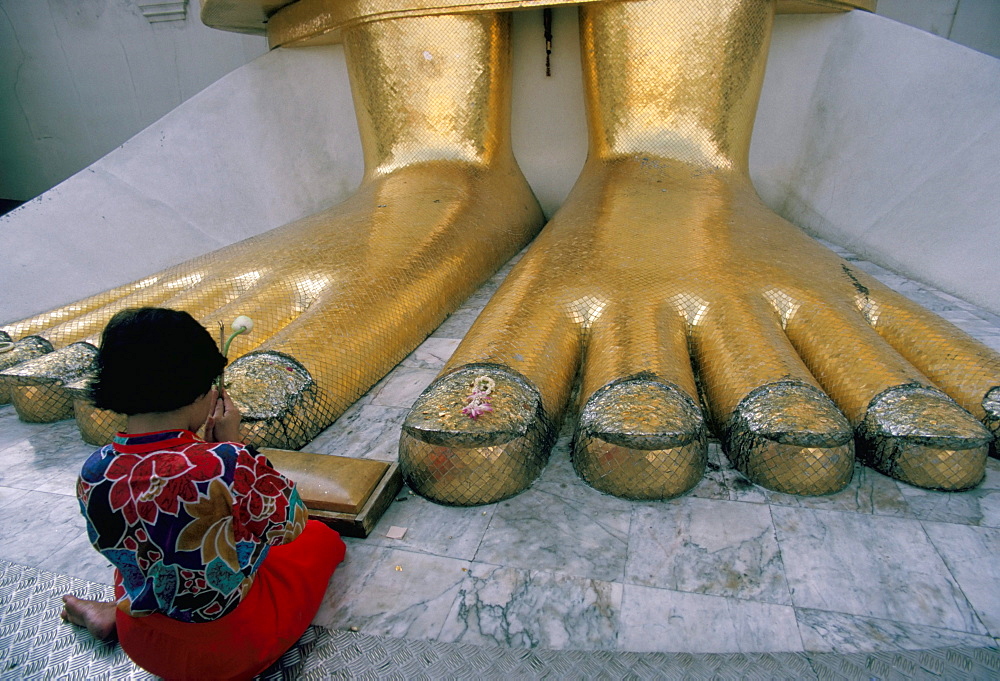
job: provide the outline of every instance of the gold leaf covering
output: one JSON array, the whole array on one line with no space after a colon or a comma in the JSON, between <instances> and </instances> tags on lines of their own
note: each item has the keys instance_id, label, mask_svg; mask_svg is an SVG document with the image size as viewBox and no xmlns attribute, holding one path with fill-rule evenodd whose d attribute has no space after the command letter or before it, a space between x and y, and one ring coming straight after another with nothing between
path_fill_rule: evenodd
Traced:
<instances>
[{"instance_id":1,"label":"gold leaf covering","mask_svg":"<svg viewBox=\"0 0 1000 681\"><path fill-rule=\"evenodd\" d=\"M766 0L649 0L586 5L581 8L582 56L590 140L588 162L569 197L495 295L427 393L404 424L399 458L405 478L420 494L447 504L490 503L519 492L535 479L565 413L579 414L573 452L574 466L584 479L600 490L628 498L664 498L683 493L697 482L704 466L705 422L715 431L733 464L753 481L776 490L798 494L827 494L846 486L853 472L855 438L866 462L895 477L920 486L956 490L975 485L983 477L987 447L994 436L976 419L995 425L995 394L1000 381L1000 356L850 266L766 208L749 182L748 152L775 6ZM487 367L499 387L510 376L510 390L537 405L527 420L522 410L495 409L471 421L454 410L471 386L465 367ZM434 409L447 413L434 428ZM569 403L576 379L580 398Z\"/></svg>"}]
</instances>

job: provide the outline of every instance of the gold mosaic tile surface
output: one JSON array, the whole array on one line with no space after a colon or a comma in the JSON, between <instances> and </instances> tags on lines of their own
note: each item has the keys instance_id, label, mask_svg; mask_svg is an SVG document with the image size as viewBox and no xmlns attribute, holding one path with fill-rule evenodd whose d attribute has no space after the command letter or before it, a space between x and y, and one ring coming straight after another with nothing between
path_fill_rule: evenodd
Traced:
<instances>
[{"instance_id":1,"label":"gold mosaic tile surface","mask_svg":"<svg viewBox=\"0 0 1000 681\"><path fill-rule=\"evenodd\" d=\"M855 437L870 465L915 485L962 490L982 479L990 433L984 397L1000 383L1000 357L828 252L764 206L748 180L748 150L775 6L765 0L645 1L583 6L580 14L589 133L589 160L569 198L495 295L422 402L436 405L459 404L471 389L471 380L454 381L463 366L495 366L490 377L518 376L540 405L529 429L552 429L540 442L549 442L565 414L580 415L573 454L576 471L598 489L627 498L664 498L683 493L697 482L704 464L704 422L718 435L735 467L760 485L795 494L828 494L842 489L852 478ZM404 427L400 466L416 490L442 503L490 503L528 487L545 455L531 453L522 414L494 408L456 432L451 420L436 433L414 409ZM465 480L455 471L500 447L521 467L498 469L492 488L471 471ZM447 468L424 465L430 459L449 462ZM506 445L494 434L516 432ZM578 378L579 399L569 403ZM920 433L906 428L916 418Z\"/></svg>"},{"instance_id":2,"label":"gold mosaic tile surface","mask_svg":"<svg viewBox=\"0 0 1000 681\"><path fill-rule=\"evenodd\" d=\"M127 307L155 305L190 311L211 330L243 313L255 321L253 332L236 337L225 379L244 416L243 433L256 445L296 449L310 440L420 343L442 320L533 236L542 222L541 211L511 155L509 124L510 71L509 16L469 16L402 19L387 25L364 25L347 32L345 39L367 166L361 187L349 200L324 212L221 249L146 278L3 328L14 339L37 338L58 348L82 341L97 344L100 330L114 312ZM61 385L53 385L44 401L39 387L28 387L22 401L61 402L41 409L33 418L67 418L73 401ZM115 419L85 413L89 439L107 439Z\"/></svg>"}]
</instances>

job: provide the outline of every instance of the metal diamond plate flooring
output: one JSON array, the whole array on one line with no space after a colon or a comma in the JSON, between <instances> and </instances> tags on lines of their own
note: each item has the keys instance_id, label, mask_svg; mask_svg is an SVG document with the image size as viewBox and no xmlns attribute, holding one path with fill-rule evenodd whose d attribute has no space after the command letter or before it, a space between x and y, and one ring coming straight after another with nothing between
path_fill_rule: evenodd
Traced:
<instances>
[{"instance_id":1,"label":"metal diamond plate flooring","mask_svg":"<svg viewBox=\"0 0 1000 681\"><path fill-rule=\"evenodd\" d=\"M925 679L1000 679L1000 649L951 647L928 650L846 654L816 653L697 654L562 651L490 647L395 638L311 627L295 646L259 678L270 680L315 679L614 679L853 679L864 680ZM61 596L70 591L82 597L110 599L112 587L0 560L0 679L149 679L153 677L134 666L117 645L96 642L82 629L60 622Z\"/></svg>"}]
</instances>

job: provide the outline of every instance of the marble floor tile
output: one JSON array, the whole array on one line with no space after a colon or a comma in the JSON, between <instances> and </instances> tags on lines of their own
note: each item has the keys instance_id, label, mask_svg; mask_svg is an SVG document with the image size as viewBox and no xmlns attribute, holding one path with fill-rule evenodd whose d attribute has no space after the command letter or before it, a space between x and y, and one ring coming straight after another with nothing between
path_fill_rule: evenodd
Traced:
<instances>
[{"instance_id":1,"label":"marble floor tile","mask_svg":"<svg viewBox=\"0 0 1000 681\"><path fill-rule=\"evenodd\" d=\"M610 582L571 577L547 571L523 570L478 564L471 568L440 635L441 641L523 648L590 650L615 650L618 646L619 617L623 585Z\"/></svg>"},{"instance_id":2,"label":"marble floor tile","mask_svg":"<svg viewBox=\"0 0 1000 681\"><path fill-rule=\"evenodd\" d=\"M400 431L408 410L400 407L385 407L372 404L354 405L330 427L321 433L315 440L303 447L303 451L392 462L397 460Z\"/></svg>"},{"instance_id":3,"label":"marble floor tile","mask_svg":"<svg viewBox=\"0 0 1000 681\"><path fill-rule=\"evenodd\" d=\"M900 483L899 487L914 516L920 520L990 527L1000 527L1000 489L982 486L960 493L927 490Z\"/></svg>"},{"instance_id":4,"label":"marble floor tile","mask_svg":"<svg viewBox=\"0 0 1000 681\"><path fill-rule=\"evenodd\" d=\"M470 561L474 558L495 511L496 505L468 508L446 507L431 502L410 492L404 487L389 507L371 535L365 541L366 545L399 549ZM390 527L406 528L406 534L400 539L391 539L385 536Z\"/></svg>"},{"instance_id":5,"label":"marble floor tile","mask_svg":"<svg viewBox=\"0 0 1000 681\"><path fill-rule=\"evenodd\" d=\"M432 338L462 339L466 334L479 314L479 309L467 308L460 308L443 322L431 335Z\"/></svg>"},{"instance_id":6,"label":"marble floor tile","mask_svg":"<svg viewBox=\"0 0 1000 681\"><path fill-rule=\"evenodd\" d=\"M1000 352L1000 335L996 334L980 334L982 335L975 336L980 342L995 351Z\"/></svg>"},{"instance_id":7,"label":"marble floor tile","mask_svg":"<svg viewBox=\"0 0 1000 681\"><path fill-rule=\"evenodd\" d=\"M75 429L70 434L58 433L48 440L38 435L20 441L0 451L0 485L9 487L68 495L74 495L77 476L85 460L95 450L94 446L84 443Z\"/></svg>"},{"instance_id":8,"label":"marble floor tile","mask_svg":"<svg viewBox=\"0 0 1000 681\"><path fill-rule=\"evenodd\" d=\"M456 339L431 337L426 340L412 353L400 363L399 367L440 370L458 347L460 340Z\"/></svg>"},{"instance_id":9,"label":"marble floor tile","mask_svg":"<svg viewBox=\"0 0 1000 681\"><path fill-rule=\"evenodd\" d=\"M709 594L786 605L791 602L769 508L763 505L687 497L657 504L636 504L633 513L625 575L626 583L693 593Z\"/></svg>"},{"instance_id":10,"label":"marble floor tile","mask_svg":"<svg viewBox=\"0 0 1000 681\"><path fill-rule=\"evenodd\" d=\"M31 436L48 432L52 424L43 424L25 423L20 421L13 406L9 404L0 407L0 450L8 447Z\"/></svg>"},{"instance_id":11,"label":"marble floor tile","mask_svg":"<svg viewBox=\"0 0 1000 681\"><path fill-rule=\"evenodd\" d=\"M767 504L769 498L770 490L755 484L732 466L728 459L722 458L726 465L723 469L723 476L730 500L745 503Z\"/></svg>"},{"instance_id":12,"label":"marble floor tile","mask_svg":"<svg viewBox=\"0 0 1000 681\"><path fill-rule=\"evenodd\" d=\"M923 625L903 623L889 620L863 617L819 610L797 609L796 614L804 648L810 652L835 652L844 654L890 650L915 650L953 646L982 647L994 647L993 639L987 636Z\"/></svg>"},{"instance_id":13,"label":"marble floor tile","mask_svg":"<svg viewBox=\"0 0 1000 681\"><path fill-rule=\"evenodd\" d=\"M1000 460L991 457L987 459L985 479L980 484L980 489L1000 489Z\"/></svg>"},{"instance_id":14,"label":"marble floor tile","mask_svg":"<svg viewBox=\"0 0 1000 681\"><path fill-rule=\"evenodd\" d=\"M492 279L463 303L459 310L470 310L481 311L493 296L507 273L505 272L503 277L497 280Z\"/></svg>"},{"instance_id":15,"label":"marble floor tile","mask_svg":"<svg viewBox=\"0 0 1000 681\"><path fill-rule=\"evenodd\" d=\"M12 503L0 507L0 558L24 565L39 566L54 553L76 537L86 536L85 523L75 496L29 491Z\"/></svg>"},{"instance_id":16,"label":"marble floor tile","mask_svg":"<svg viewBox=\"0 0 1000 681\"><path fill-rule=\"evenodd\" d=\"M782 651L790 652L803 650L793 609L787 606L698 594L692 594L627 584L624 588L621 621L620 646L623 650L646 652L728 653L737 652Z\"/></svg>"},{"instance_id":17,"label":"marble floor tile","mask_svg":"<svg viewBox=\"0 0 1000 681\"><path fill-rule=\"evenodd\" d=\"M541 477L531 488L516 497L499 503L476 556L476 561L532 570L558 570L567 575L607 581L620 581L624 573L632 503L595 491L574 475L565 451L556 450Z\"/></svg>"},{"instance_id":18,"label":"marble floor tile","mask_svg":"<svg viewBox=\"0 0 1000 681\"><path fill-rule=\"evenodd\" d=\"M368 545L356 540L347 540L346 560L337 568L313 624L335 629L354 627L367 634L436 640L465 582L470 562Z\"/></svg>"},{"instance_id":19,"label":"marble floor tile","mask_svg":"<svg viewBox=\"0 0 1000 681\"><path fill-rule=\"evenodd\" d=\"M0 486L0 509L7 505L17 503L26 496L29 492L28 490Z\"/></svg>"},{"instance_id":20,"label":"marble floor tile","mask_svg":"<svg viewBox=\"0 0 1000 681\"><path fill-rule=\"evenodd\" d=\"M703 477L695 487L685 495L698 498L728 500L730 495L727 483L727 469L729 465L728 461L722 453L720 445L716 442L708 445L706 469Z\"/></svg>"},{"instance_id":21,"label":"marble floor tile","mask_svg":"<svg viewBox=\"0 0 1000 681\"><path fill-rule=\"evenodd\" d=\"M987 633L917 520L772 506L772 515L793 603L797 607L831 611L908 623L928 625L980 634Z\"/></svg>"},{"instance_id":22,"label":"marble floor tile","mask_svg":"<svg viewBox=\"0 0 1000 681\"><path fill-rule=\"evenodd\" d=\"M922 525L980 619L993 636L1000 636L1000 562L1000 529L972 527L932 522L926 522Z\"/></svg>"},{"instance_id":23,"label":"marble floor tile","mask_svg":"<svg viewBox=\"0 0 1000 681\"><path fill-rule=\"evenodd\" d=\"M11 407L5 407L11 411L7 417L0 419L0 452L13 446L28 443L31 451L30 457L35 464L44 465L45 461L57 460L70 456L75 452L84 452L88 454L96 448L83 442L74 420L67 420L49 424L25 424L18 421ZM4 435L12 431L17 436L8 438Z\"/></svg>"},{"instance_id":24,"label":"marble floor tile","mask_svg":"<svg viewBox=\"0 0 1000 681\"><path fill-rule=\"evenodd\" d=\"M62 547L38 564L40 568L54 572L108 585L113 585L113 565L91 545L85 533L70 540Z\"/></svg>"},{"instance_id":25,"label":"marble floor tile","mask_svg":"<svg viewBox=\"0 0 1000 681\"><path fill-rule=\"evenodd\" d=\"M420 394L433 380L438 372L432 369L397 368L389 375L388 379L372 397L371 404L386 407L392 407L409 408Z\"/></svg>"}]
</instances>

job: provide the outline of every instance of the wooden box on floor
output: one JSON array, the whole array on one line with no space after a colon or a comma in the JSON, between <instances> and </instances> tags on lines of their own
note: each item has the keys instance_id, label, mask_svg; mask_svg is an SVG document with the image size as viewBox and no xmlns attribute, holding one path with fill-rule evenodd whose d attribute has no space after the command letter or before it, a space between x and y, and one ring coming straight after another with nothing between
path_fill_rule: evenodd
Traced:
<instances>
[{"instance_id":1,"label":"wooden box on floor","mask_svg":"<svg viewBox=\"0 0 1000 681\"><path fill-rule=\"evenodd\" d=\"M371 460L277 449L261 449L261 453L269 459L277 470L296 482L300 496L309 508L309 517L322 521L343 535L362 538L367 537L402 487L402 480L398 464Z\"/></svg>"}]
</instances>

